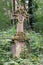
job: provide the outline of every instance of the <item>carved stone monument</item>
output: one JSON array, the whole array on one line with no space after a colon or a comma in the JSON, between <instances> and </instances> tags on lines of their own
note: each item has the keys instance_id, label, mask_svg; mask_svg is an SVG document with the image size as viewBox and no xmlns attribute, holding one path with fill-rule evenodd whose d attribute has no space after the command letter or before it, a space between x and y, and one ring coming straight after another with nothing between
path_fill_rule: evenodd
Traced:
<instances>
[{"instance_id":1,"label":"carved stone monument","mask_svg":"<svg viewBox=\"0 0 43 65\"><path fill-rule=\"evenodd\" d=\"M18 10L19 12L18 14L17 12L16 18L18 19L17 28L17 32L15 37L14 35L13 41L14 39L14 44L12 45L12 49L13 57L16 57L14 56L19 57L20 57L20 54L22 50L23 49L25 44L24 39L25 41L25 36L23 28L24 18L25 20L25 14L22 12L24 8L23 6L20 6Z\"/></svg>"}]
</instances>

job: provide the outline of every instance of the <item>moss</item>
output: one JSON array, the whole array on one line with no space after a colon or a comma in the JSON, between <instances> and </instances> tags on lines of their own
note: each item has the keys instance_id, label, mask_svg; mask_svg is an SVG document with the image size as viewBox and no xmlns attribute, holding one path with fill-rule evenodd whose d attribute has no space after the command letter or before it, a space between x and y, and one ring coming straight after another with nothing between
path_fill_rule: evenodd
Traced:
<instances>
[{"instance_id":1,"label":"moss","mask_svg":"<svg viewBox=\"0 0 43 65\"><path fill-rule=\"evenodd\" d=\"M16 40L20 42L23 41L21 42L25 42L25 40L29 40L29 38L25 35L26 34L22 32L18 32L14 37L12 40L15 41Z\"/></svg>"}]
</instances>

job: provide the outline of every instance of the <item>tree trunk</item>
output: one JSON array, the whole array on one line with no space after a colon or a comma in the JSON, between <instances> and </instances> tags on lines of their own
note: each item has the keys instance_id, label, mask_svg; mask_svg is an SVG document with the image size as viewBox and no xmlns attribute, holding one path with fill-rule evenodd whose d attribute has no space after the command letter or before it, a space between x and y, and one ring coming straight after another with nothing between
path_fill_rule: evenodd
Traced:
<instances>
[{"instance_id":1,"label":"tree trunk","mask_svg":"<svg viewBox=\"0 0 43 65\"><path fill-rule=\"evenodd\" d=\"M32 30L33 28L33 24L32 26L33 18L33 11L32 4L32 0L29 0L29 10L30 18L29 16L30 26Z\"/></svg>"}]
</instances>

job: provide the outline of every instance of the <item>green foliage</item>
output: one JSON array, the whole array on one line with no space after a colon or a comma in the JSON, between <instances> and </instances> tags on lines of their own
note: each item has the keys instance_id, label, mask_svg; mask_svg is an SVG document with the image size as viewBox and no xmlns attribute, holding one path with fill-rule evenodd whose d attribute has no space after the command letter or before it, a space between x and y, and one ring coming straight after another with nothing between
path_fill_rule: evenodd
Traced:
<instances>
[{"instance_id":1,"label":"green foliage","mask_svg":"<svg viewBox=\"0 0 43 65\"><path fill-rule=\"evenodd\" d=\"M8 15L8 10L10 10L11 9L10 0L0 0L0 30L5 30L9 27L11 26L11 22Z\"/></svg>"},{"instance_id":2,"label":"green foliage","mask_svg":"<svg viewBox=\"0 0 43 65\"><path fill-rule=\"evenodd\" d=\"M11 46L12 44L10 42L12 38L15 34L16 33L16 30L15 27L10 27L11 25L10 19L9 19L8 14L7 14L8 10L11 10L11 3L10 4L11 0L0 0L0 30L3 30L3 31L0 31L0 65L43 65L43 36L42 35L40 35L40 33L43 34L43 0L33 0L33 3L35 5L35 8L33 9L34 14L33 15L34 15L34 21L33 21L34 23L33 24L34 29L36 32L33 31L29 31L29 33L27 31L25 33L28 38L31 39L27 41L27 40L25 41L26 45L28 46L22 51L21 56L20 58L13 59L13 57L12 57ZM24 0L21 0L23 4L24 3ZM40 32L40 33L36 33L36 32ZM6 30L5 32L4 30ZM6 11L7 11L7 12ZM27 23L28 24L28 23ZM9 28L10 27L10 28ZM28 27L27 27L28 28ZM9 28L9 29L8 28ZM29 52L28 51L29 51Z\"/></svg>"},{"instance_id":3,"label":"green foliage","mask_svg":"<svg viewBox=\"0 0 43 65\"><path fill-rule=\"evenodd\" d=\"M14 27L6 31L0 32L0 64L1 64L1 61L4 65L13 65L14 64L14 65L24 65L25 64L25 65L38 65L39 64L41 65L42 64L43 65L43 63L42 63L43 61L42 60L43 60L43 56L42 53L40 55L39 48L43 49L43 42L42 41L43 41L43 39L42 36L39 33L36 33L34 31L32 31L28 33L28 32L26 32L26 36L30 38L30 41L29 41L28 46L29 46L30 43L30 47L31 49L29 49L28 47L25 47L25 50L21 53L21 58L13 59L13 57L12 57L11 46L13 44L9 43L9 42L11 39L6 39L9 38L9 37L12 38L12 36L14 36L16 32L15 28ZM28 49L31 51L28 53L27 51L28 51ZM41 58L41 61L40 61ZM4 38L6 38L4 39ZM1 41L2 40L2 41ZM27 44L27 43L26 43ZM28 49L27 49L28 48Z\"/></svg>"},{"instance_id":4,"label":"green foliage","mask_svg":"<svg viewBox=\"0 0 43 65\"><path fill-rule=\"evenodd\" d=\"M30 41L29 42L32 49L42 48L43 49L42 45L43 47L43 36L41 35L39 34L41 33L36 33L33 31L29 32L31 33L26 32L26 34L30 39Z\"/></svg>"},{"instance_id":5,"label":"green foliage","mask_svg":"<svg viewBox=\"0 0 43 65\"><path fill-rule=\"evenodd\" d=\"M35 7L33 10L34 18L33 24L34 30L37 32L41 32L39 33L43 34L43 0L33 0L33 3Z\"/></svg>"}]
</instances>

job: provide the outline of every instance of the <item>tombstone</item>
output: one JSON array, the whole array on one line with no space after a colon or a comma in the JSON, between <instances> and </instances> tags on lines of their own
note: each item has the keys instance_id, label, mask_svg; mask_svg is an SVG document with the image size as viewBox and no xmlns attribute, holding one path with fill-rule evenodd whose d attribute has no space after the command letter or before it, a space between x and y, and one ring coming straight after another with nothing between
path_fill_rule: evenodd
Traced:
<instances>
[{"instance_id":1,"label":"tombstone","mask_svg":"<svg viewBox=\"0 0 43 65\"><path fill-rule=\"evenodd\" d=\"M14 37L18 38L13 41L15 42L14 45L12 47L13 58L14 56L19 57L20 57L21 50L23 49L25 43L24 42L22 39L22 35L25 35L23 33L23 31L24 33L23 28L24 16L21 15L23 14L19 14L18 17L17 30L16 36ZM21 36L21 40L20 38Z\"/></svg>"},{"instance_id":2,"label":"tombstone","mask_svg":"<svg viewBox=\"0 0 43 65\"><path fill-rule=\"evenodd\" d=\"M13 40L14 42L12 46L12 53L14 58L15 56L19 58L20 56L21 51L24 49L25 41L24 43L24 38L25 38L23 26L24 20L25 19L24 12L22 15L21 10L23 10L23 6L20 6L19 11L20 11L17 16L18 21L17 26L17 31L16 36L14 36Z\"/></svg>"}]
</instances>

